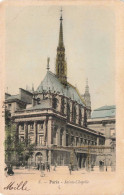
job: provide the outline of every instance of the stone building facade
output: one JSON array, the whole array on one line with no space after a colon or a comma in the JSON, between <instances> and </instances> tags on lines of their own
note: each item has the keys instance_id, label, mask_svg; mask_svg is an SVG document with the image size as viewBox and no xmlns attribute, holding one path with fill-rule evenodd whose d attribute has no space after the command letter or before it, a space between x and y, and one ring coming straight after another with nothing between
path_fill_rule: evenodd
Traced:
<instances>
[{"instance_id":1,"label":"stone building facade","mask_svg":"<svg viewBox=\"0 0 124 195\"><path fill-rule=\"evenodd\" d=\"M105 164L110 165L111 165L115 166L116 162L116 106L114 105L110 106L103 106L94 110L93 111L90 119L88 119L87 123L88 127L97 131L98 132L102 133L105 137L105 146L109 146L113 148L114 149L106 150L106 152L97 158L97 160L98 162L100 158L102 160L104 159L106 161Z\"/></svg>"},{"instance_id":2,"label":"stone building facade","mask_svg":"<svg viewBox=\"0 0 124 195\"><path fill-rule=\"evenodd\" d=\"M70 84L67 80L67 64L65 60L65 49L63 40L63 36L62 15L60 18L60 24L59 41L57 49L56 64L56 74L53 74L49 69L49 60L48 58L47 71L46 76L38 87L36 91L30 92L21 88L18 95L14 95L6 94L6 101L5 99L6 108L10 110L12 119L16 125L17 141L24 141L28 145L29 139L30 142L35 144L33 156L30 158L29 163L36 165L42 161L45 163L49 162L50 164L67 165L72 161L72 163L79 167L84 167L87 165L88 153L87 149L78 149L78 148L73 151L72 147L78 147L90 145L105 145L105 136L101 133L91 129L92 128L87 127L87 118L90 108L86 106L85 102L83 98L80 94L77 88ZM91 157L90 161L95 165L96 158L96 154L91 152Z\"/></svg>"}]
</instances>

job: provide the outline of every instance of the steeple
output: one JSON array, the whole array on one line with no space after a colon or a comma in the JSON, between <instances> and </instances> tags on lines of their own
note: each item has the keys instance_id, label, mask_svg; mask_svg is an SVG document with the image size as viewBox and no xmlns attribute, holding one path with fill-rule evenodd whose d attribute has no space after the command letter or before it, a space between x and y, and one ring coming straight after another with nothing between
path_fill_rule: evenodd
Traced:
<instances>
[{"instance_id":1,"label":"steeple","mask_svg":"<svg viewBox=\"0 0 124 195\"><path fill-rule=\"evenodd\" d=\"M89 88L88 83L88 79L87 77L86 82L85 93L89 93Z\"/></svg>"},{"instance_id":2,"label":"steeple","mask_svg":"<svg viewBox=\"0 0 124 195\"><path fill-rule=\"evenodd\" d=\"M47 61L47 71L49 71L50 67L49 65L50 59L48 56Z\"/></svg>"},{"instance_id":3,"label":"steeple","mask_svg":"<svg viewBox=\"0 0 124 195\"><path fill-rule=\"evenodd\" d=\"M59 37L59 41L57 49L56 64L56 74L59 79L60 80L62 84L66 85L67 81L67 66L65 58L65 50L63 38L63 25L62 20L63 22L62 13L62 9L59 11L61 11L60 22L60 26Z\"/></svg>"},{"instance_id":4,"label":"steeple","mask_svg":"<svg viewBox=\"0 0 124 195\"><path fill-rule=\"evenodd\" d=\"M63 29L62 20L63 22L62 13L62 9L59 11L61 11L60 22L60 26L59 39L59 46L64 46L63 41Z\"/></svg>"},{"instance_id":5,"label":"steeple","mask_svg":"<svg viewBox=\"0 0 124 195\"><path fill-rule=\"evenodd\" d=\"M84 96L83 95L86 105L87 109L88 107L87 114L87 118L90 118L91 116L91 100L90 95L88 81L88 77L86 80L86 84Z\"/></svg>"}]
</instances>

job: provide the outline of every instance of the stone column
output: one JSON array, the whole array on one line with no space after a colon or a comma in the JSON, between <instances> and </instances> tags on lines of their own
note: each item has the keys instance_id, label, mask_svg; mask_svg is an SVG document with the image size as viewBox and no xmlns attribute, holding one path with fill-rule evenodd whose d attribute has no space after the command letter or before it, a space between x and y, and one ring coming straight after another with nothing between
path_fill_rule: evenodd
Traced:
<instances>
[{"instance_id":1,"label":"stone column","mask_svg":"<svg viewBox=\"0 0 124 195\"><path fill-rule=\"evenodd\" d=\"M110 126L106 124L105 127L105 137L109 139L110 137Z\"/></svg>"},{"instance_id":2,"label":"stone column","mask_svg":"<svg viewBox=\"0 0 124 195\"><path fill-rule=\"evenodd\" d=\"M45 119L43 127L44 135L44 145L47 145L48 139L48 118L46 116L46 121ZM52 135L52 130L51 133ZM52 137L50 138L52 139ZM50 141L52 142L52 140ZM52 126L51 127L52 129Z\"/></svg>"},{"instance_id":3,"label":"stone column","mask_svg":"<svg viewBox=\"0 0 124 195\"><path fill-rule=\"evenodd\" d=\"M25 138L26 146L28 145L28 124L29 123L25 122L24 127L25 134Z\"/></svg>"},{"instance_id":4,"label":"stone column","mask_svg":"<svg viewBox=\"0 0 124 195\"><path fill-rule=\"evenodd\" d=\"M64 114L67 115L67 98L65 98L64 101L65 101L65 105Z\"/></svg>"},{"instance_id":5,"label":"stone column","mask_svg":"<svg viewBox=\"0 0 124 195\"><path fill-rule=\"evenodd\" d=\"M81 138L79 138L79 146L82 146Z\"/></svg>"},{"instance_id":6,"label":"stone column","mask_svg":"<svg viewBox=\"0 0 124 195\"><path fill-rule=\"evenodd\" d=\"M77 146L80 146L80 138L78 136L78 141Z\"/></svg>"},{"instance_id":7,"label":"stone column","mask_svg":"<svg viewBox=\"0 0 124 195\"><path fill-rule=\"evenodd\" d=\"M16 127L15 138L16 142L15 140L16 145L19 141L19 123L16 123Z\"/></svg>"},{"instance_id":8,"label":"stone column","mask_svg":"<svg viewBox=\"0 0 124 195\"><path fill-rule=\"evenodd\" d=\"M72 145L71 144L71 133L69 131L68 136L68 146Z\"/></svg>"},{"instance_id":9,"label":"stone column","mask_svg":"<svg viewBox=\"0 0 124 195\"><path fill-rule=\"evenodd\" d=\"M36 147L37 145L37 121L35 121L34 124L34 141Z\"/></svg>"},{"instance_id":10,"label":"stone column","mask_svg":"<svg viewBox=\"0 0 124 195\"><path fill-rule=\"evenodd\" d=\"M63 132L62 141L62 146L66 146L66 130L64 128Z\"/></svg>"},{"instance_id":11,"label":"stone column","mask_svg":"<svg viewBox=\"0 0 124 195\"><path fill-rule=\"evenodd\" d=\"M86 145L88 145L88 139L86 139Z\"/></svg>"},{"instance_id":12,"label":"stone column","mask_svg":"<svg viewBox=\"0 0 124 195\"><path fill-rule=\"evenodd\" d=\"M73 113L72 115L73 110L72 106L72 102L70 102L70 120L72 123L72 117Z\"/></svg>"},{"instance_id":13,"label":"stone column","mask_svg":"<svg viewBox=\"0 0 124 195\"><path fill-rule=\"evenodd\" d=\"M80 155L78 155L77 164L78 168L79 166Z\"/></svg>"},{"instance_id":14,"label":"stone column","mask_svg":"<svg viewBox=\"0 0 124 195\"><path fill-rule=\"evenodd\" d=\"M58 128L57 133L57 146L60 146L60 128Z\"/></svg>"},{"instance_id":15,"label":"stone column","mask_svg":"<svg viewBox=\"0 0 124 195\"><path fill-rule=\"evenodd\" d=\"M18 133L19 135L21 130L21 126L18 122L16 127L16 129L18 125Z\"/></svg>"},{"instance_id":16,"label":"stone column","mask_svg":"<svg viewBox=\"0 0 124 195\"><path fill-rule=\"evenodd\" d=\"M77 114L76 119L76 124L79 124L79 105L76 105L76 116Z\"/></svg>"},{"instance_id":17,"label":"stone column","mask_svg":"<svg viewBox=\"0 0 124 195\"><path fill-rule=\"evenodd\" d=\"M97 137L97 145L99 145L99 137Z\"/></svg>"},{"instance_id":18,"label":"stone column","mask_svg":"<svg viewBox=\"0 0 124 195\"><path fill-rule=\"evenodd\" d=\"M49 150L48 153L48 162L51 166L51 150Z\"/></svg>"},{"instance_id":19,"label":"stone column","mask_svg":"<svg viewBox=\"0 0 124 195\"><path fill-rule=\"evenodd\" d=\"M106 124L105 127L105 145L108 146L109 146L111 141L110 136L111 136L110 133L110 126Z\"/></svg>"},{"instance_id":20,"label":"stone column","mask_svg":"<svg viewBox=\"0 0 124 195\"><path fill-rule=\"evenodd\" d=\"M74 138L73 145L76 146L76 137L74 135Z\"/></svg>"},{"instance_id":21,"label":"stone column","mask_svg":"<svg viewBox=\"0 0 124 195\"><path fill-rule=\"evenodd\" d=\"M48 119L48 120L47 126L48 124L47 128L48 134L47 138L48 136L47 140L48 146L51 146L51 131L52 125L52 121L51 120L53 119Z\"/></svg>"}]
</instances>

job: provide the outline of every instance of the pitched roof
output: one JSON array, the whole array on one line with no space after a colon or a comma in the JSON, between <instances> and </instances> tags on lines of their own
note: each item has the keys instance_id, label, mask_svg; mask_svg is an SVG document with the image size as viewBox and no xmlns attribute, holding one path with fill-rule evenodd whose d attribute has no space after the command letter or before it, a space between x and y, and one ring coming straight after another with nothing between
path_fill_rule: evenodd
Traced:
<instances>
[{"instance_id":1,"label":"pitched roof","mask_svg":"<svg viewBox=\"0 0 124 195\"><path fill-rule=\"evenodd\" d=\"M112 106L103 106L94 110L93 111L91 117L92 118L100 118L111 117L115 117L116 113L116 106L114 105L110 105Z\"/></svg>"},{"instance_id":2,"label":"pitched roof","mask_svg":"<svg viewBox=\"0 0 124 195\"><path fill-rule=\"evenodd\" d=\"M103 106L99 108L95 109L95 111L102 110L107 110L116 109L116 106L115 105L111 105L111 106L106 105L104 106Z\"/></svg>"},{"instance_id":3,"label":"pitched roof","mask_svg":"<svg viewBox=\"0 0 124 195\"><path fill-rule=\"evenodd\" d=\"M19 94L17 95L12 95L6 98L6 100L13 100L17 99L21 100Z\"/></svg>"},{"instance_id":4,"label":"pitched roof","mask_svg":"<svg viewBox=\"0 0 124 195\"><path fill-rule=\"evenodd\" d=\"M62 95L63 95L70 98L75 101L76 101L81 104L84 105L83 100L83 99L80 95L76 87L75 87L69 83L68 82L66 88L59 80L56 75L51 72L52 71L47 71L47 73L44 79L41 83L37 89L37 92L49 91L49 90L54 93L55 92L59 92L61 96Z\"/></svg>"}]
</instances>

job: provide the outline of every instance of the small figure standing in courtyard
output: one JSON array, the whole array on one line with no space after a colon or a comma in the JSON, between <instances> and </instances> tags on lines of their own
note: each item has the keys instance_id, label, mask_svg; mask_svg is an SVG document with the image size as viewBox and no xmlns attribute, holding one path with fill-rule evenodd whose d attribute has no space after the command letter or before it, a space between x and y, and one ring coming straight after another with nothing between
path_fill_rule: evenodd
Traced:
<instances>
[{"instance_id":1,"label":"small figure standing in courtyard","mask_svg":"<svg viewBox=\"0 0 124 195\"><path fill-rule=\"evenodd\" d=\"M5 176L7 177L8 176L7 171L8 171L8 167L6 165L4 170L5 172Z\"/></svg>"},{"instance_id":2,"label":"small figure standing in courtyard","mask_svg":"<svg viewBox=\"0 0 124 195\"><path fill-rule=\"evenodd\" d=\"M7 169L8 169L7 174L11 176L14 175L13 169L11 164L10 164Z\"/></svg>"},{"instance_id":3,"label":"small figure standing in courtyard","mask_svg":"<svg viewBox=\"0 0 124 195\"><path fill-rule=\"evenodd\" d=\"M70 174L71 176L72 168L72 164L70 163L68 167L69 169Z\"/></svg>"},{"instance_id":4,"label":"small figure standing in courtyard","mask_svg":"<svg viewBox=\"0 0 124 195\"><path fill-rule=\"evenodd\" d=\"M54 169L52 170L56 171L57 164L55 162L54 167Z\"/></svg>"},{"instance_id":5,"label":"small figure standing in courtyard","mask_svg":"<svg viewBox=\"0 0 124 195\"><path fill-rule=\"evenodd\" d=\"M44 171L44 167L43 163L41 163L40 168L41 173L41 177L44 177L45 176Z\"/></svg>"},{"instance_id":6,"label":"small figure standing in courtyard","mask_svg":"<svg viewBox=\"0 0 124 195\"><path fill-rule=\"evenodd\" d=\"M47 164L47 173L49 171L50 173L50 164Z\"/></svg>"},{"instance_id":7,"label":"small figure standing in courtyard","mask_svg":"<svg viewBox=\"0 0 124 195\"><path fill-rule=\"evenodd\" d=\"M94 164L92 162L91 167L91 171L94 171Z\"/></svg>"},{"instance_id":8,"label":"small figure standing in courtyard","mask_svg":"<svg viewBox=\"0 0 124 195\"><path fill-rule=\"evenodd\" d=\"M39 171L40 166L39 163L37 168Z\"/></svg>"}]
</instances>

